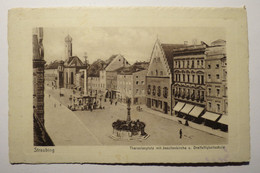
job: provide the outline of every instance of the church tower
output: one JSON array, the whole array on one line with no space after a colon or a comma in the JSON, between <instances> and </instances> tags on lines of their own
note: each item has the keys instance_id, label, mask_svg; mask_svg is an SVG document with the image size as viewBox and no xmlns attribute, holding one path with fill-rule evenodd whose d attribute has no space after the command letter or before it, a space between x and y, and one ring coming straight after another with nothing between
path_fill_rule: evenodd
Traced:
<instances>
[{"instance_id":1,"label":"church tower","mask_svg":"<svg viewBox=\"0 0 260 173\"><path fill-rule=\"evenodd\" d=\"M72 39L70 35L68 35L65 39L65 60L66 60L70 57L72 56Z\"/></svg>"}]
</instances>

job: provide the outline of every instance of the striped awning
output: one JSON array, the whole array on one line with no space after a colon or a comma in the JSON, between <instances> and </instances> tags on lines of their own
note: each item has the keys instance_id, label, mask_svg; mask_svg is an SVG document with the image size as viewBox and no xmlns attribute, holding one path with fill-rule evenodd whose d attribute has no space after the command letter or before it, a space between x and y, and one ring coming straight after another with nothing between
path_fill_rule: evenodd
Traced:
<instances>
[{"instance_id":1,"label":"striped awning","mask_svg":"<svg viewBox=\"0 0 260 173\"><path fill-rule=\"evenodd\" d=\"M178 112L182 109L185 104L186 103L180 102L178 102L175 106L173 110L175 111L179 111Z\"/></svg>"},{"instance_id":2,"label":"striped awning","mask_svg":"<svg viewBox=\"0 0 260 173\"><path fill-rule=\"evenodd\" d=\"M204 109L204 108L197 106L195 106L189 114L190 115L196 117L197 117L201 114Z\"/></svg>"},{"instance_id":3,"label":"striped awning","mask_svg":"<svg viewBox=\"0 0 260 173\"><path fill-rule=\"evenodd\" d=\"M185 104L184 108L179 112L181 112L186 114L190 114L189 113L194 107L194 105L189 104Z\"/></svg>"},{"instance_id":4,"label":"striped awning","mask_svg":"<svg viewBox=\"0 0 260 173\"><path fill-rule=\"evenodd\" d=\"M202 114L202 118L207 119L212 121L216 121L219 117L220 115L215 113L209 112L207 111L203 116Z\"/></svg>"}]
</instances>

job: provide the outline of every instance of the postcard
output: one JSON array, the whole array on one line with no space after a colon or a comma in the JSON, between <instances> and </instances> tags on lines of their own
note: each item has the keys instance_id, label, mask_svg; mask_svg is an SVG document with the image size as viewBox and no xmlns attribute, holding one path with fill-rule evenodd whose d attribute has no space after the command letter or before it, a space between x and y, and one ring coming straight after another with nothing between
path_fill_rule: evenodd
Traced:
<instances>
[{"instance_id":1,"label":"postcard","mask_svg":"<svg viewBox=\"0 0 260 173\"><path fill-rule=\"evenodd\" d=\"M120 164L211 163L250 162L249 96L247 18L245 8L194 8L156 7L92 8L88 7L77 8L66 8L12 9L9 12L8 27L9 61L9 153L10 163L97 163Z\"/></svg>"}]
</instances>

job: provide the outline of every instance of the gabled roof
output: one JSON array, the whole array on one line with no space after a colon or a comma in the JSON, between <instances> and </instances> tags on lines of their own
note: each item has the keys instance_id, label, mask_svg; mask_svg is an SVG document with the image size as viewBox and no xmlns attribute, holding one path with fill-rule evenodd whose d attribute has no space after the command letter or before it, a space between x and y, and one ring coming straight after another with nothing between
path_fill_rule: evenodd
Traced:
<instances>
[{"instance_id":1,"label":"gabled roof","mask_svg":"<svg viewBox=\"0 0 260 173\"><path fill-rule=\"evenodd\" d=\"M169 67L171 71L172 73L173 71L173 49L182 48L187 47L187 45L183 44L166 44L162 43L161 46L163 50L168 63Z\"/></svg>"},{"instance_id":2,"label":"gabled roof","mask_svg":"<svg viewBox=\"0 0 260 173\"><path fill-rule=\"evenodd\" d=\"M84 65L82 61L76 56L71 56L73 57L69 57L65 62L64 65L67 66L83 66Z\"/></svg>"},{"instance_id":3,"label":"gabled roof","mask_svg":"<svg viewBox=\"0 0 260 173\"><path fill-rule=\"evenodd\" d=\"M91 77L99 77L100 73L99 73L103 68L106 64L105 61L99 59L97 60L91 64L89 68L88 69L88 76Z\"/></svg>"},{"instance_id":4,"label":"gabled roof","mask_svg":"<svg viewBox=\"0 0 260 173\"><path fill-rule=\"evenodd\" d=\"M117 53L116 55L109 56L111 57L109 58L103 62L105 62L105 65L101 68L104 69L119 55Z\"/></svg>"}]
</instances>

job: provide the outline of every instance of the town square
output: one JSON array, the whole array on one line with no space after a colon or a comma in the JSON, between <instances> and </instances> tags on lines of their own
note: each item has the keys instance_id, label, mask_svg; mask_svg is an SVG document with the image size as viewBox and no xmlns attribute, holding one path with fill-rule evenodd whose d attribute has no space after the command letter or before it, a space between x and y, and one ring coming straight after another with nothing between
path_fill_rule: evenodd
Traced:
<instances>
[{"instance_id":1,"label":"town square","mask_svg":"<svg viewBox=\"0 0 260 173\"><path fill-rule=\"evenodd\" d=\"M34 95L34 145L76 146L81 145L199 145L228 144L228 108L227 85L227 65L224 35L220 30L219 38L213 38L206 42L197 38L190 37L191 41L183 40L179 37L178 43L164 42L168 35L158 29L150 30L134 28L119 29L113 28L90 29L85 34L89 36L89 41L84 42L75 31L70 29L59 32L55 29L35 28L33 33ZM92 31L100 42L94 42L90 35ZM84 50L83 44L91 44L92 49ZM97 45L103 47L95 53ZM139 47L131 44L134 39ZM154 38L148 37L152 33L156 33ZM146 42L145 37L152 40ZM120 40L127 40L128 44ZM170 28L165 31L170 33ZM138 45L143 44L143 48Z\"/></svg>"}]
</instances>

